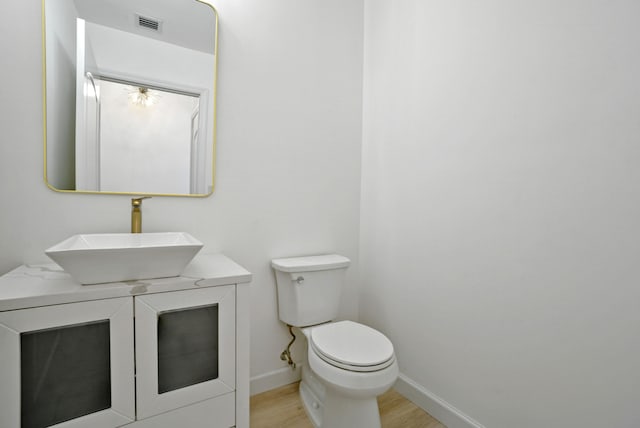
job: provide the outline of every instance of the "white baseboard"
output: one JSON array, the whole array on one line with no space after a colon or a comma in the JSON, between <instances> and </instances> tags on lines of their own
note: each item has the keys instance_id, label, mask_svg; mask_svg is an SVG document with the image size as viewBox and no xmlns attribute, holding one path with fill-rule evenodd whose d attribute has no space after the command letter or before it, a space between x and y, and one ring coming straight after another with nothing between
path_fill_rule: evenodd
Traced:
<instances>
[{"instance_id":1,"label":"white baseboard","mask_svg":"<svg viewBox=\"0 0 640 428\"><path fill-rule=\"evenodd\" d=\"M485 428L483 425L468 416L433 393L401 373L394 387L398 392L438 420L448 428Z\"/></svg>"},{"instance_id":2,"label":"white baseboard","mask_svg":"<svg viewBox=\"0 0 640 428\"><path fill-rule=\"evenodd\" d=\"M253 395L283 386L300 380L301 376L300 365L296 369L292 370L291 368L286 367L263 374L250 378L250 395Z\"/></svg>"}]
</instances>

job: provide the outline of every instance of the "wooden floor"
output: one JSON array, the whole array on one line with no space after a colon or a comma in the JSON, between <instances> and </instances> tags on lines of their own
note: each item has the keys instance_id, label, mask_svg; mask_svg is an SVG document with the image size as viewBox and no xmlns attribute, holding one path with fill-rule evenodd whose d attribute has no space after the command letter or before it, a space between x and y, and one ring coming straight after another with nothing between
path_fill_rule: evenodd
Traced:
<instances>
[{"instance_id":1,"label":"wooden floor","mask_svg":"<svg viewBox=\"0 0 640 428\"><path fill-rule=\"evenodd\" d=\"M298 392L298 383L294 383L253 396L250 405L251 428L314 428L307 417ZM378 398L378 403L380 408L382 428L445 428L446 427L398 393L392 389ZM353 427L357 428L367 428L365 427Z\"/></svg>"}]
</instances>

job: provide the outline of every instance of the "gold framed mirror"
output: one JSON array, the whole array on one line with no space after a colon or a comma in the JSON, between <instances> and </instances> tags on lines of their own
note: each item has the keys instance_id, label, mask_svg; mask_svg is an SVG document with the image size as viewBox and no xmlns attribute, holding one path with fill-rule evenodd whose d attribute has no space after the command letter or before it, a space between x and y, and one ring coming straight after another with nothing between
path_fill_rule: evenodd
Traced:
<instances>
[{"instance_id":1,"label":"gold framed mirror","mask_svg":"<svg viewBox=\"0 0 640 428\"><path fill-rule=\"evenodd\" d=\"M43 24L44 175L46 184L53 190L65 192L205 197L213 193L215 174L217 62L218 56L218 16L214 7L203 0L42 0Z\"/></svg>"}]
</instances>

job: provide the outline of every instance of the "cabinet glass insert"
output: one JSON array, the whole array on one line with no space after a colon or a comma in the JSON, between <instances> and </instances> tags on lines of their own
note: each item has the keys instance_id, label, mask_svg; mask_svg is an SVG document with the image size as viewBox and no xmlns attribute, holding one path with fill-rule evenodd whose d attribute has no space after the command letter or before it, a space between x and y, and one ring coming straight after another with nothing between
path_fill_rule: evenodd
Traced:
<instances>
[{"instance_id":1,"label":"cabinet glass insert","mask_svg":"<svg viewBox=\"0 0 640 428\"><path fill-rule=\"evenodd\" d=\"M218 304L161 312L158 317L158 393L160 394L218 378L218 361L219 357L218 340L219 319L218 314Z\"/></svg>"},{"instance_id":2,"label":"cabinet glass insert","mask_svg":"<svg viewBox=\"0 0 640 428\"><path fill-rule=\"evenodd\" d=\"M58 327L21 333L20 337L21 355L21 428L43 428L103 410L111 407L110 344L110 326L109 319L93 322Z\"/></svg>"}]
</instances>

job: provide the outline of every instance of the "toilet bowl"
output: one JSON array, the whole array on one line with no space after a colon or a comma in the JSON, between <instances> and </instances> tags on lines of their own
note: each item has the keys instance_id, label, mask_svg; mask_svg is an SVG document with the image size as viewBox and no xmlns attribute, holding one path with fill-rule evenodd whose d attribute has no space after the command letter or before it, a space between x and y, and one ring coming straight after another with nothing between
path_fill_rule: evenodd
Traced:
<instances>
[{"instance_id":1,"label":"toilet bowl","mask_svg":"<svg viewBox=\"0 0 640 428\"><path fill-rule=\"evenodd\" d=\"M317 413L317 409L322 405L322 414L319 421L314 421L316 427L338 428L357 427L380 428L380 420L376 397L389 389L395 382L398 376L398 366L391 343L385 336L370 327L350 321L340 321L306 329L305 333L308 343L308 367L324 389L322 402L310 394L303 394L302 390L314 388L308 385L308 378L303 376L301 384L301 397L308 414Z\"/></svg>"},{"instance_id":2,"label":"toilet bowl","mask_svg":"<svg viewBox=\"0 0 640 428\"><path fill-rule=\"evenodd\" d=\"M328 428L357 427L377 428L381 426L376 397L389 389L396 381L398 374L398 366L391 343L384 335L369 327L349 320L296 329L302 332L307 341L307 357L302 366L302 379L300 385L300 394L305 410L316 428L324 427Z\"/></svg>"},{"instance_id":3,"label":"toilet bowl","mask_svg":"<svg viewBox=\"0 0 640 428\"><path fill-rule=\"evenodd\" d=\"M280 319L289 326L299 329L307 339L307 358L302 367L302 379L300 385L300 395L306 411L316 428L380 428L380 419L376 397L389 389L397 379L399 371L392 343L385 335L372 328L353 321L332 321L336 315L344 271L349 264L349 259L338 255L323 255L272 260L272 265L276 272Z\"/></svg>"}]
</instances>

